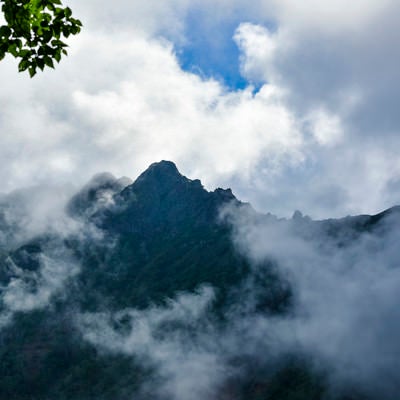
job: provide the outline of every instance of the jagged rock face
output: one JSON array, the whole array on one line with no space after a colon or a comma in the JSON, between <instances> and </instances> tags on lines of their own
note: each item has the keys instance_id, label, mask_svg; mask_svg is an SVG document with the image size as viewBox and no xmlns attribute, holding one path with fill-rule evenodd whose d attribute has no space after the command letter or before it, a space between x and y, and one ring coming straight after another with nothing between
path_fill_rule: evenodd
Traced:
<instances>
[{"instance_id":1,"label":"jagged rock face","mask_svg":"<svg viewBox=\"0 0 400 400\"><path fill-rule=\"evenodd\" d=\"M154 231L159 231L168 229L171 234L176 234L183 225L189 226L193 229L202 225L208 225L217 223L219 210L222 205L231 201L237 201L230 191L217 190L213 192L206 192L199 180L191 180L181 175L173 163L166 161L162 161L152 165L132 184L115 196L115 207L109 210L103 226L112 227L118 232L150 234Z\"/></svg>"},{"instance_id":2,"label":"jagged rock face","mask_svg":"<svg viewBox=\"0 0 400 400\"><path fill-rule=\"evenodd\" d=\"M114 195L108 207L100 207L87 218L99 226L114 243L111 249L98 249L98 256L105 267L101 269L94 267L92 258L87 259L83 266L83 274L87 276L84 292L95 291L105 297L110 297L115 305L122 306L135 305L144 306L152 301L159 301L179 290L192 290L201 283L210 283L224 290L230 285L240 280L246 268L246 262L234 251L230 238L230 228L219 220L219 210L226 204L239 202L229 190L218 189L213 192L206 191L199 180L191 180L181 175L175 165L167 160L152 165L133 183Z\"/></svg>"}]
</instances>

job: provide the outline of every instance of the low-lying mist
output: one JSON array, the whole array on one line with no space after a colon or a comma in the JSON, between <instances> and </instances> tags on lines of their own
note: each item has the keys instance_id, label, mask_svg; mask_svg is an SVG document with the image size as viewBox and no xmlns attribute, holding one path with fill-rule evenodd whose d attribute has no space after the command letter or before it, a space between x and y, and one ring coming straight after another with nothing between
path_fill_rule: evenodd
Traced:
<instances>
[{"instance_id":1,"label":"low-lying mist","mask_svg":"<svg viewBox=\"0 0 400 400\"><path fill-rule=\"evenodd\" d=\"M293 292L293 307L289 314L275 319L270 333L284 339L284 345L304 352L312 357L316 364L328 368L332 385L336 388L351 385L378 398L394 399L399 390L400 380L399 371L400 363L399 358L400 316L398 298L400 284L399 245L400 234L399 229L400 214L394 209L376 223L359 227L369 218L363 216L339 220L314 222L296 213L294 219L287 221L268 220L261 222L244 210L230 209L225 211L229 217L235 230L234 239L237 246L251 261L255 271L264 259L273 259L279 275L287 279Z\"/></svg>"},{"instance_id":2,"label":"low-lying mist","mask_svg":"<svg viewBox=\"0 0 400 400\"><path fill-rule=\"evenodd\" d=\"M236 302L226 309L222 324L212 317L211 310L215 292L209 287L203 287L193 294L179 294L165 305L142 310L128 309L116 313L84 314L78 316L77 321L84 338L105 351L128 354L153 366L158 374L155 391L145 388L153 396L171 399L216 399L226 383L233 379L240 380L248 370L248 365L237 360L248 360L272 373L281 365L279 360L290 355L304 358L312 370L323 375L328 387L325 394L326 398L334 398L349 391L381 399L394 399L399 388L399 357L400 313L398 307L398 295L400 286L398 214L389 215L368 231L357 231L354 220L314 221L297 213L292 220L280 220L272 216L260 217L247 207L231 206L222 210L222 218L232 224L235 247L250 260L253 274L237 292ZM263 275L264 268L272 269L291 289L290 309L283 313L256 310L254 294L260 290L254 277Z\"/></svg>"},{"instance_id":3,"label":"low-lying mist","mask_svg":"<svg viewBox=\"0 0 400 400\"><path fill-rule=\"evenodd\" d=\"M331 400L347 393L360 395L362 399L395 400L400 387L400 361L399 357L400 317L398 298L400 286L399 252L398 247L400 214L396 208L378 217L358 216L337 220L315 221L296 212L291 220L258 214L243 203L233 202L221 207L219 224L228 225L235 251L245 258L250 268L249 273L241 283L229 289L229 302L218 307L220 290L207 282L199 282L196 289L182 290L160 302L143 307L130 306L117 309L108 306L108 300L97 294L99 304L92 310L80 308L78 301L72 300L68 314L69 322L82 341L95 347L100 355L124 355L150 372L132 399L201 400L241 399L240 384L249 381L268 383L286 362L296 360L322 383L319 398ZM112 210L116 193L127 185L105 174L98 176L75 196L68 190L53 189L21 191L0 198L1 250L1 265L8 277L1 285L0 332L12 324L14 314L50 309L55 300L74 292L69 289L82 273L80 254L70 246L71 239L88 253L91 245L105 248L105 253L113 251L118 240L99 225L100 211ZM273 298L278 293L285 293L282 307L271 307L271 302L260 303L260 298ZM101 268L112 268L104 261ZM107 279L114 279L111 273Z\"/></svg>"}]
</instances>

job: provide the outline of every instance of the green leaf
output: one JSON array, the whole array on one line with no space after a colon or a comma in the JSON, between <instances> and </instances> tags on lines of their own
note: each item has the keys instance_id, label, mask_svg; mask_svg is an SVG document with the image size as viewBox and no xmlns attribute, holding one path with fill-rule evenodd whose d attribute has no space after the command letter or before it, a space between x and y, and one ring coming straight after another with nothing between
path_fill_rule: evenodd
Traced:
<instances>
[{"instance_id":1,"label":"green leaf","mask_svg":"<svg viewBox=\"0 0 400 400\"><path fill-rule=\"evenodd\" d=\"M41 68L39 69L43 70L45 66L45 62L43 58L37 58L37 60L36 60L38 68Z\"/></svg>"},{"instance_id":2,"label":"green leaf","mask_svg":"<svg viewBox=\"0 0 400 400\"><path fill-rule=\"evenodd\" d=\"M78 19L73 18L72 10L68 7L64 7L61 0L0 0L0 5L6 22L0 26L0 61L4 58L6 54L10 54L20 59L18 66L19 71L27 70L32 78L36 74L38 68L42 70L46 67L54 68L54 61L60 62L63 54L67 55L67 51L63 48L68 45L60 40L61 36L68 38L69 36L78 34L81 30L82 22Z\"/></svg>"},{"instance_id":3,"label":"green leaf","mask_svg":"<svg viewBox=\"0 0 400 400\"><path fill-rule=\"evenodd\" d=\"M11 44L8 48L9 53L13 55L15 57L19 56L18 55L18 51L17 46L14 42L13 44Z\"/></svg>"},{"instance_id":4,"label":"green leaf","mask_svg":"<svg viewBox=\"0 0 400 400\"><path fill-rule=\"evenodd\" d=\"M65 14L66 18L68 18L72 16L72 10L68 7L66 7L65 10Z\"/></svg>"},{"instance_id":5,"label":"green leaf","mask_svg":"<svg viewBox=\"0 0 400 400\"><path fill-rule=\"evenodd\" d=\"M36 67L32 66L30 66L28 72L29 70L29 74L31 78L36 74Z\"/></svg>"},{"instance_id":6,"label":"green leaf","mask_svg":"<svg viewBox=\"0 0 400 400\"><path fill-rule=\"evenodd\" d=\"M12 31L11 30L8 26L4 25L0 27L0 37L4 37L7 38L11 35Z\"/></svg>"},{"instance_id":7,"label":"green leaf","mask_svg":"<svg viewBox=\"0 0 400 400\"><path fill-rule=\"evenodd\" d=\"M49 67L54 69L54 64L52 58L48 56L47 55L44 59L45 65Z\"/></svg>"},{"instance_id":8,"label":"green leaf","mask_svg":"<svg viewBox=\"0 0 400 400\"><path fill-rule=\"evenodd\" d=\"M21 61L18 66L19 72L25 71L30 65L29 61L24 59L22 60Z\"/></svg>"},{"instance_id":9,"label":"green leaf","mask_svg":"<svg viewBox=\"0 0 400 400\"><path fill-rule=\"evenodd\" d=\"M31 52L31 51L27 49L23 49L19 51L18 56L20 57L24 57L28 56Z\"/></svg>"},{"instance_id":10,"label":"green leaf","mask_svg":"<svg viewBox=\"0 0 400 400\"><path fill-rule=\"evenodd\" d=\"M54 55L54 59L58 62L56 63L59 63L61 59L61 51L57 50Z\"/></svg>"},{"instance_id":11,"label":"green leaf","mask_svg":"<svg viewBox=\"0 0 400 400\"><path fill-rule=\"evenodd\" d=\"M68 26L63 26L62 28L62 32L65 37L68 38L70 34L70 27Z\"/></svg>"}]
</instances>

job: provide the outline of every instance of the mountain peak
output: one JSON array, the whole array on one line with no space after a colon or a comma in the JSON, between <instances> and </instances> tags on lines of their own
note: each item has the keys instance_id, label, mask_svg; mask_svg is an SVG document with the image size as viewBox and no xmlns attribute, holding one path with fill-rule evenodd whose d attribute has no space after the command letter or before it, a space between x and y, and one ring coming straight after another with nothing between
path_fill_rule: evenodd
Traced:
<instances>
[{"instance_id":1,"label":"mountain peak","mask_svg":"<svg viewBox=\"0 0 400 400\"><path fill-rule=\"evenodd\" d=\"M148 168L147 171L153 170L152 171L156 170L168 173L180 174L174 162L166 160L160 160L162 161L152 163Z\"/></svg>"},{"instance_id":2,"label":"mountain peak","mask_svg":"<svg viewBox=\"0 0 400 400\"><path fill-rule=\"evenodd\" d=\"M164 160L152 164L139 176L133 184L128 186L116 197L116 202L122 207L117 207L116 212L112 217L112 224L117 225L119 230L150 232L155 229L163 229L167 227L171 232L175 231L180 224L184 224L199 225L206 224L216 220L221 205L236 199L230 190L217 189L213 192L208 192L198 179L190 179L180 173L173 162ZM129 222L135 220L135 227Z\"/></svg>"},{"instance_id":3,"label":"mountain peak","mask_svg":"<svg viewBox=\"0 0 400 400\"><path fill-rule=\"evenodd\" d=\"M180 173L173 162L162 160L162 161L151 164L135 181L128 189L128 192L133 191L140 191L144 190L145 192L156 191L159 193L165 193L178 188L183 185L185 186L194 181L192 181ZM199 184L201 186L200 181Z\"/></svg>"},{"instance_id":4,"label":"mountain peak","mask_svg":"<svg viewBox=\"0 0 400 400\"><path fill-rule=\"evenodd\" d=\"M146 182L160 183L165 182L171 183L188 179L181 175L176 166L173 162L163 160L152 164L139 176L134 183L135 187Z\"/></svg>"}]
</instances>

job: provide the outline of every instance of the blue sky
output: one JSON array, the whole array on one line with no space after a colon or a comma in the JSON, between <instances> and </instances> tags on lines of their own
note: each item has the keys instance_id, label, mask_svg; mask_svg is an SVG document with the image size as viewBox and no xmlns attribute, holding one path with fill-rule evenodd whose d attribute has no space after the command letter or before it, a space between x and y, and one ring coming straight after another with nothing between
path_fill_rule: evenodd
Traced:
<instances>
[{"instance_id":1,"label":"blue sky","mask_svg":"<svg viewBox=\"0 0 400 400\"><path fill-rule=\"evenodd\" d=\"M210 18L209 11L199 7L194 7L189 9L185 17L185 23L184 42L175 44L175 49L182 69L197 74L206 78L212 78L218 80L230 90L241 90L250 85L254 86L256 91L259 87L261 83L250 81L243 76L241 72L240 57L240 51L233 37L237 28L243 20L243 15L235 15L231 18L226 20L222 19L214 20ZM276 24L271 20L259 19L252 16L251 23L261 23L271 31L276 30Z\"/></svg>"},{"instance_id":2,"label":"blue sky","mask_svg":"<svg viewBox=\"0 0 400 400\"><path fill-rule=\"evenodd\" d=\"M196 16L189 18L190 23L194 30L189 32L187 37L188 43L176 49L178 58L183 69L198 74L207 78L211 77L221 81L232 90L245 88L248 84L247 80L242 76L240 72L239 51L232 39L233 26L226 27L220 32L221 36L218 41L214 41L213 38L200 34L202 30L196 25L200 23Z\"/></svg>"},{"instance_id":3,"label":"blue sky","mask_svg":"<svg viewBox=\"0 0 400 400\"><path fill-rule=\"evenodd\" d=\"M185 43L178 45L176 49L178 58L183 69L210 78L210 77L222 81L230 90L243 89L248 85L247 80L241 75L240 68L240 53L236 44L233 39L233 35L240 21L236 20L219 23L216 27L207 21L208 15L203 13L201 9L189 10L187 17L185 33ZM207 35L207 29L211 29L212 33Z\"/></svg>"},{"instance_id":4,"label":"blue sky","mask_svg":"<svg viewBox=\"0 0 400 400\"><path fill-rule=\"evenodd\" d=\"M78 37L70 40L70 55L53 71L46 71L32 80L18 73L15 61L9 58L0 63L0 132L0 177L5 191L33 184L82 184L97 172L106 171L134 178L152 162L170 158L186 176L201 179L207 189L230 186L238 196L263 211L289 217L296 208L316 218L376 212L400 202L400 161L396 150L400 147L400 116L395 105L400 104L400 51L397 40L400 34L400 4L394 0L326 1L256 0L250 3L243 0L222 0L217 3L208 0L118 1L99 6L96 0L69 0L68 4L84 23L84 29Z\"/></svg>"}]
</instances>

